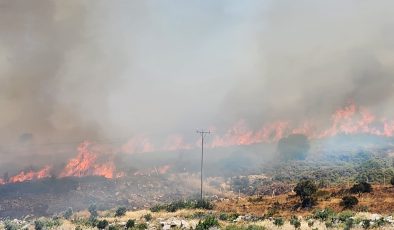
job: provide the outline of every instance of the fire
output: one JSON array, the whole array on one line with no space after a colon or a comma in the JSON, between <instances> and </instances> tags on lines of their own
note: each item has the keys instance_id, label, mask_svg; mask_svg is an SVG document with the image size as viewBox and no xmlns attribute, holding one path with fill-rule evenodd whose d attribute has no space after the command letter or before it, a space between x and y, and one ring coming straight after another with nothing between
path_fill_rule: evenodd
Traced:
<instances>
[{"instance_id":1,"label":"fire","mask_svg":"<svg viewBox=\"0 0 394 230\"><path fill-rule=\"evenodd\" d=\"M268 123L256 130L251 129L244 120L238 121L221 136L217 131L213 132L212 141L207 143L207 147L211 148L242 145L248 145L260 143L273 143L290 134L304 134L310 139L318 139L330 137L340 134L366 134L390 137L394 135L394 120L389 120L385 118L379 118L363 107L357 106L353 103L349 104L335 111L332 115L329 124L325 127L319 127L311 120L306 119L305 121L295 124L290 121L284 120L279 120ZM122 177L126 175L125 172L118 171L113 160L112 152L131 153L145 153L159 151L175 151L195 148L199 146L199 141L192 143L187 143L181 135L172 135L165 141L163 145L154 145L146 136L137 136L131 139L122 146L107 150L105 146L85 141L78 146L78 152L76 156L68 161L66 165L57 176L60 177L79 177L95 175L104 177L109 179ZM33 170L23 171L9 178L0 179L0 184L20 182L50 177L51 166L45 166L38 171ZM161 174L168 173L171 167L168 164L163 166L139 170L134 175ZM212 130L216 130L214 126Z\"/></svg>"},{"instance_id":2,"label":"fire","mask_svg":"<svg viewBox=\"0 0 394 230\"><path fill-rule=\"evenodd\" d=\"M90 148L92 143L85 141L78 147L78 154L74 159L70 159L68 163L60 174L60 177L68 177L72 176L77 177L93 175L102 176L106 178L114 178L116 170L114 163L111 161L107 163L97 163L97 153L93 152L94 151Z\"/></svg>"},{"instance_id":3,"label":"fire","mask_svg":"<svg viewBox=\"0 0 394 230\"><path fill-rule=\"evenodd\" d=\"M50 166L46 166L44 167L38 171L28 170L30 171L24 172L26 171L22 171L18 174L14 176L13 176L9 179L9 183L13 183L27 181L37 179L45 178L50 176L50 172L51 168Z\"/></svg>"},{"instance_id":4,"label":"fire","mask_svg":"<svg viewBox=\"0 0 394 230\"><path fill-rule=\"evenodd\" d=\"M311 120L306 120L299 125L295 125L290 121L285 121L279 120L263 125L259 130L255 131L249 128L244 120L241 120L234 125L223 135L215 135L211 144L207 146L214 148L219 147L242 145L247 145L259 143L273 143L290 134L303 134L307 136L311 139L318 139L330 137L340 134L366 134L389 137L394 135L394 121L389 121L386 119L379 119L365 108L363 107L359 107L352 103L351 103L335 111L331 117L330 125L328 127L318 128Z\"/></svg>"}]
</instances>

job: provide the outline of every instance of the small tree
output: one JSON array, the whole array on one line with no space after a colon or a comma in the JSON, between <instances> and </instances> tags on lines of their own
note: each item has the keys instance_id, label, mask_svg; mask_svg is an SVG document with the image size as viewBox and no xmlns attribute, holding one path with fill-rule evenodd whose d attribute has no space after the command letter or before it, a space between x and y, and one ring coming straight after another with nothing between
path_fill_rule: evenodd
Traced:
<instances>
[{"instance_id":1,"label":"small tree","mask_svg":"<svg viewBox=\"0 0 394 230\"><path fill-rule=\"evenodd\" d=\"M277 217L279 218L275 218L273 224L279 228L284 225L284 221L283 218Z\"/></svg>"},{"instance_id":2,"label":"small tree","mask_svg":"<svg viewBox=\"0 0 394 230\"><path fill-rule=\"evenodd\" d=\"M104 229L109 225L108 221L104 219L105 220L100 220L97 224L97 228L100 229Z\"/></svg>"},{"instance_id":3,"label":"small tree","mask_svg":"<svg viewBox=\"0 0 394 230\"><path fill-rule=\"evenodd\" d=\"M341 203L339 204L345 208L351 208L358 204L358 199L354 196L344 196L342 199Z\"/></svg>"},{"instance_id":4,"label":"small tree","mask_svg":"<svg viewBox=\"0 0 394 230\"><path fill-rule=\"evenodd\" d=\"M125 227L127 228L125 229L132 229L135 225L135 220L131 219L130 218L127 222Z\"/></svg>"},{"instance_id":5,"label":"small tree","mask_svg":"<svg viewBox=\"0 0 394 230\"><path fill-rule=\"evenodd\" d=\"M116 210L115 217L120 217L125 215L127 210L126 209L125 207L120 207Z\"/></svg>"},{"instance_id":6,"label":"small tree","mask_svg":"<svg viewBox=\"0 0 394 230\"><path fill-rule=\"evenodd\" d=\"M317 188L313 181L309 180L303 180L299 182L294 189L294 190L298 196L299 196L301 201L301 205L303 208L308 207L312 207L316 203L314 197L313 199L313 195L317 192Z\"/></svg>"}]
</instances>

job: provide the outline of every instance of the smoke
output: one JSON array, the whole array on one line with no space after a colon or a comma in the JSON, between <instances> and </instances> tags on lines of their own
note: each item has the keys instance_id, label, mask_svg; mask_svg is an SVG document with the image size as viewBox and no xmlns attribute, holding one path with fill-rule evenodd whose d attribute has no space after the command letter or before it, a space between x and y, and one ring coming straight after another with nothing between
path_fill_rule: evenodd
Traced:
<instances>
[{"instance_id":1,"label":"smoke","mask_svg":"<svg viewBox=\"0 0 394 230\"><path fill-rule=\"evenodd\" d=\"M269 1L175 1L171 3L159 1L60 1L44 0L37 1L5 0L0 3L0 151L2 163L13 161L21 156L33 156L50 154L55 162L65 155L76 153L69 151L57 152L57 145L47 149L41 145L49 143L76 143L86 139L110 140L141 136L164 142L169 135L179 134L192 144L197 138L194 132L195 128L216 126L216 133L225 133L233 124L242 119L252 127L258 127L267 122L284 119L296 122L308 118L323 126L327 124L333 111L351 101L367 108L383 117L394 118L392 106L394 102L394 58L392 54L394 47L394 2L390 1ZM23 151L18 150L20 145L42 146Z\"/></svg>"}]
</instances>

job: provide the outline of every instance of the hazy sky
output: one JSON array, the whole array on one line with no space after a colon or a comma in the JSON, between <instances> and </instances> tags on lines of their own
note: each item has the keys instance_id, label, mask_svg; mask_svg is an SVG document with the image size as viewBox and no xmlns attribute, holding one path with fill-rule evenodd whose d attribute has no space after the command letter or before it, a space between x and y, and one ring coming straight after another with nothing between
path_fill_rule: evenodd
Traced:
<instances>
[{"instance_id":1,"label":"hazy sky","mask_svg":"<svg viewBox=\"0 0 394 230\"><path fill-rule=\"evenodd\" d=\"M394 93L394 1L341 0L333 1L261 1L218 0L186 1L115 0L111 1L89 0L52 1L0 0L0 145L17 143L23 133L30 133L37 143L66 142L87 139L110 139L143 134L159 137L174 133L193 136L195 128L216 126L223 131L241 118L253 127L275 119L288 119L297 120L308 116L325 122L334 110L351 100L385 116L393 117Z\"/></svg>"}]
</instances>

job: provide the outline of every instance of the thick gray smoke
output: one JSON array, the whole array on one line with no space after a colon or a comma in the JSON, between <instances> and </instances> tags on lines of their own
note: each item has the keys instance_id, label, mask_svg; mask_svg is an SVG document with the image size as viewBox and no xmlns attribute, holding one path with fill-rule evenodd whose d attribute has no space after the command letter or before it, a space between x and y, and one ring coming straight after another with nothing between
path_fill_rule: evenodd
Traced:
<instances>
[{"instance_id":1,"label":"thick gray smoke","mask_svg":"<svg viewBox=\"0 0 394 230\"><path fill-rule=\"evenodd\" d=\"M194 129L214 125L223 131L239 119L244 119L253 127L276 118L296 120L310 116L320 122L327 121L332 111L351 100L385 116L393 117L394 52L394 1L383 1L240 1L236 0L208 1L134 1L118 0L114 1L76 0L60 1L42 0L36 1L0 0L0 153L4 163L18 157L19 151L8 151L9 147L31 142L38 144L79 142L84 139L115 139L144 134L160 138L176 132L195 139Z\"/></svg>"}]
</instances>

